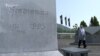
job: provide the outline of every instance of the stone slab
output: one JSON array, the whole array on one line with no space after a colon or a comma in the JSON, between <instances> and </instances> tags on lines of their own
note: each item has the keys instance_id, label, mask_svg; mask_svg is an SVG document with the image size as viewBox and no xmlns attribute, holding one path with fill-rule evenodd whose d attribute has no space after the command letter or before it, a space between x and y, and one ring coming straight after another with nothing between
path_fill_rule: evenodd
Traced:
<instances>
[{"instance_id":1,"label":"stone slab","mask_svg":"<svg viewBox=\"0 0 100 56\"><path fill-rule=\"evenodd\" d=\"M67 48L63 48L61 49L62 53L63 54L65 55L63 56L88 56L89 49L88 51L88 49L80 48L73 47L69 47Z\"/></svg>"},{"instance_id":2,"label":"stone slab","mask_svg":"<svg viewBox=\"0 0 100 56\"><path fill-rule=\"evenodd\" d=\"M43 51L49 51L56 50L58 49L57 36L56 18L56 4L55 0L0 0L0 53L19 52L25 52L32 51L30 52L38 51L36 52Z\"/></svg>"},{"instance_id":3,"label":"stone slab","mask_svg":"<svg viewBox=\"0 0 100 56\"><path fill-rule=\"evenodd\" d=\"M73 47L69 47L67 48L63 48L61 49L68 53L88 53L90 51L88 49L80 48Z\"/></svg>"}]
</instances>

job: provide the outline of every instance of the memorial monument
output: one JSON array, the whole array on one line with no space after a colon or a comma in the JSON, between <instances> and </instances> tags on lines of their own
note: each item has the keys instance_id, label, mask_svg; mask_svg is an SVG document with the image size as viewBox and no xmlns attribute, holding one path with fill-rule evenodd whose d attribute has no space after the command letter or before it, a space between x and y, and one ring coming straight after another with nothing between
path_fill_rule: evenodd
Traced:
<instances>
[{"instance_id":1,"label":"memorial monument","mask_svg":"<svg viewBox=\"0 0 100 56\"><path fill-rule=\"evenodd\" d=\"M0 0L0 56L26 56L24 55L29 56L62 56L58 50L57 36L56 17L56 13L55 0Z\"/></svg>"}]
</instances>

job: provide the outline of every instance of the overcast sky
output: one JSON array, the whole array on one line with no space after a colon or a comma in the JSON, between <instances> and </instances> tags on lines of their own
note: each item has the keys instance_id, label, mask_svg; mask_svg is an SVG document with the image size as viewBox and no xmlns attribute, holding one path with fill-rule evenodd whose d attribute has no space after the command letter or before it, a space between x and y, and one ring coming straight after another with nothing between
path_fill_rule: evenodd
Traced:
<instances>
[{"instance_id":1,"label":"overcast sky","mask_svg":"<svg viewBox=\"0 0 100 56\"><path fill-rule=\"evenodd\" d=\"M98 19L100 23L100 0L56 0L56 7L57 13L56 11L57 15L57 23L61 23L60 22L59 18L60 19L59 17L62 13L63 17L67 16L66 17L71 19L71 27L75 24L76 24L77 22L78 26L83 19L87 24L88 25L89 25L91 17L94 16L96 16Z\"/></svg>"}]
</instances>

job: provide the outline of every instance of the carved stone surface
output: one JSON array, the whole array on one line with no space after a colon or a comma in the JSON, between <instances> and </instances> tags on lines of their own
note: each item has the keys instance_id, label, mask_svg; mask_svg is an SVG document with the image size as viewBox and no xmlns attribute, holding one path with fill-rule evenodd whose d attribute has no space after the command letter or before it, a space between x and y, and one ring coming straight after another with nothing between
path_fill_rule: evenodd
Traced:
<instances>
[{"instance_id":1,"label":"carved stone surface","mask_svg":"<svg viewBox=\"0 0 100 56\"><path fill-rule=\"evenodd\" d=\"M57 50L58 48L57 39L56 22L56 13L55 0L0 0L0 53L19 52L28 52L33 51L37 52L44 51L50 51Z\"/></svg>"}]
</instances>

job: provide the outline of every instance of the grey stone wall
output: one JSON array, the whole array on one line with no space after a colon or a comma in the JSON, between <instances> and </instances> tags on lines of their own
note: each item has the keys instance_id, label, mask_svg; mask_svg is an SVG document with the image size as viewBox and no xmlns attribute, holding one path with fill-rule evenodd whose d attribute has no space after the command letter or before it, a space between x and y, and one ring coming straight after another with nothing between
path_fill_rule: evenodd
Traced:
<instances>
[{"instance_id":1,"label":"grey stone wall","mask_svg":"<svg viewBox=\"0 0 100 56\"><path fill-rule=\"evenodd\" d=\"M97 43L100 43L100 39L99 35L100 37L100 32L98 32L92 35L88 33L86 33L86 42L89 43L95 43L93 44ZM75 38L75 43L78 43L78 38L76 34L74 38Z\"/></svg>"}]
</instances>

